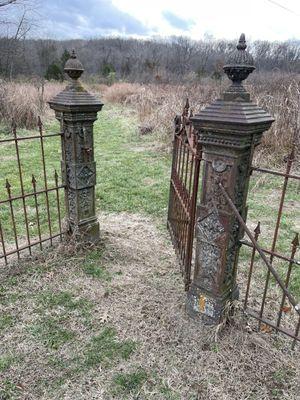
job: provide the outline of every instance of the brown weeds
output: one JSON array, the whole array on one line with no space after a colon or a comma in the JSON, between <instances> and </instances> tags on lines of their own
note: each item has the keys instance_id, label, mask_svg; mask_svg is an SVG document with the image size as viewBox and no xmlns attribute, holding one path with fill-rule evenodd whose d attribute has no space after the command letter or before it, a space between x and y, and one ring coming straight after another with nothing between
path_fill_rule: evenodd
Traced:
<instances>
[{"instance_id":1,"label":"brown weeds","mask_svg":"<svg viewBox=\"0 0 300 400\"><path fill-rule=\"evenodd\" d=\"M229 81L225 78L219 81L204 77L201 81L187 83L183 85L159 84L142 85L137 83L130 83L122 82L109 86L94 83L86 86L89 90L102 98L106 102L120 104L128 104L137 114L141 131L146 127L160 134L161 138L167 145L171 144L173 132L173 123L175 115L181 113L187 97L195 114L215 99L220 97L225 88L229 85ZM252 100L268 111L276 119L271 128L264 136L259 154L261 158L272 159L273 163L280 163L285 155L292 149L292 143L296 143L296 153L299 147L299 124L300 84L299 75L275 72L271 73L255 73L247 82L247 88L251 94ZM63 88L64 84L49 82L45 84L37 81L29 83L0 83L0 118L5 124L10 125L13 119L19 127L31 128L36 126L36 120L38 115L46 117L51 115L47 106L47 101Z\"/></svg>"},{"instance_id":2,"label":"brown weeds","mask_svg":"<svg viewBox=\"0 0 300 400\"><path fill-rule=\"evenodd\" d=\"M10 126L14 120L18 127L29 129L36 127L38 116L44 116L48 109L46 105L47 101L62 89L62 85L57 83L50 83L44 84L43 82L23 83L11 82L7 83L3 81L0 85L0 116L1 120L5 125Z\"/></svg>"}]
</instances>

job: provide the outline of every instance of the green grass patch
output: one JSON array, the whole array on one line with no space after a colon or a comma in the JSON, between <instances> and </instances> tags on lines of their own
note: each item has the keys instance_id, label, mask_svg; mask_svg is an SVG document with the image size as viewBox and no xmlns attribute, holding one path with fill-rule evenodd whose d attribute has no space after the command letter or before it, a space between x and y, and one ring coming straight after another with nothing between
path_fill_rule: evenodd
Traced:
<instances>
[{"instance_id":1,"label":"green grass patch","mask_svg":"<svg viewBox=\"0 0 300 400\"><path fill-rule=\"evenodd\" d=\"M0 379L0 399L3 400L13 400L21 397L18 397L19 393L20 395L20 388L12 381L8 379L4 379L2 382Z\"/></svg>"},{"instance_id":2,"label":"green grass patch","mask_svg":"<svg viewBox=\"0 0 300 400\"><path fill-rule=\"evenodd\" d=\"M92 303L82 297L76 298L72 293L63 291L59 292L46 291L48 292L41 293L38 297L38 303L47 309L52 308L62 307L67 310L71 311L76 310L83 312L92 309Z\"/></svg>"},{"instance_id":3,"label":"green grass patch","mask_svg":"<svg viewBox=\"0 0 300 400\"><path fill-rule=\"evenodd\" d=\"M7 370L12 364L14 360L14 357L6 355L2 355L4 356L0 356L0 372L3 372Z\"/></svg>"},{"instance_id":4,"label":"green grass patch","mask_svg":"<svg viewBox=\"0 0 300 400\"><path fill-rule=\"evenodd\" d=\"M164 399L169 400L180 400L180 396L174 391L166 384L162 384L162 386L160 388L160 392L163 396Z\"/></svg>"},{"instance_id":5,"label":"green grass patch","mask_svg":"<svg viewBox=\"0 0 300 400\"><path fill-rule=\"evenodd\" d=\"M69 342L75 338L75 332L72 331L64 327L62 322L54 318L50 317L49 318L45 318L41 321L29 327L28 329L32 336L37 340L41 342L48 348L56 350L65 344Z\"/></svg>"},{"instance_id":6,"label":"green grass patch","mask_svg":"<svg viewBox=\"0 0 300 400\"><path fill-rule=\"evenodd\" d=\"M0 303L1 305L5 305L12 304L21 299L23 296L22 294L18 293L11 292L7 290L3 287L0 287Z\"/></svg>"},{"instance_id":7,"label":"green grass patch","mask_svg":"<svg viewBox=\"0 0 300 400\"><path fill-rule=\"evenodd\" d=\"M88 253L85 258L82 265L82 268L85 274L93 278L102 280L107 281L111 281L112 278L111 275L103 265L101 265L102 249L97 249Z\"/></svg>"},{"instance_id":8,"label":"green grass patch","mask_svg":"<svg viewBox=\"0 0 300 400\"><path fill-rule=\"evenodd\" d=\"M87 275L93 278L102 280L109 281L111 280L111 277L107 270L106 271L105 267L97 265L90 263L85 263L82 268L86 275Z\"/></svg>"},{"instance_id":9,"label":"green grass patch","mask_svg":"<svg viewBox=\"0 0 300 400\"><path fill-rule=\"evenodd\" d=\"M115 375L113 379L114 393L118 395L133 395L138 393L143 385L147 380L147 374L145 370L139 367L135 372L127 373L119 373Z\"/></svg>"},{"instance_id":10,"label":"green grass patch","mask_svg":"<svg viewBox=\"0 0 300 400\"><path fill-rule=\"evenodd\" d=\"M100 161L97 164L98 184L96 190L97 204L101 209L112 212L140 212L161 217L166 215L169 185L170 169L170 156L153 149L152 145L157 143L154 137L142 137L137 134L137 120L132 116L123 117L122 108L117 108L113 118L110 112L104 111L95 127L95 159Z\"/></svg>"},{"instance_id":11,"label":"green grass patch","mask_svg":"<svg viewBox=\"0 0 300 400\"><path fill-rule=\"evenodd\" d=\"M8 314L3 314L1 315L0 316L0 332L14 325L15 319L12 315Z\"/></svg>"},{"instance_id":12,"label":"green grass patch","mask_svg":"<svg viewBox=\"0 0 300 400\"><path fill-rule=\"evenodd\" d=\"M98 365L107 366L113 362L121 359L128 360L131 355L135 350L137 345L133 340L118 341L116 335L116 330L111 327L105 327L99 335L93 337L85 350L85 360L84 364L88 367L93 367Z\"/></svg>"}]
</instances>

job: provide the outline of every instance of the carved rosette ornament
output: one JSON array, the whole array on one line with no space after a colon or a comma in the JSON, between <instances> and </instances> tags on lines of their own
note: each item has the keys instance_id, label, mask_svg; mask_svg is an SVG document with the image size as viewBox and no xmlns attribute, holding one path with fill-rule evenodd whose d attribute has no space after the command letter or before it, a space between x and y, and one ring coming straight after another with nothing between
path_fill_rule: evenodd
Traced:
<instances>
[{"instance_id":1,"label":"carved rosette ornament","mask_svg":"<svg viewBox=\"0 0 300 400\"><path fill-rule=\"evenodd\" d=\"M246 220L246 203L252 158L254 149L260 142L262 134L272 125L273 118L250 100L250 95L243 86L243 81L255 70L253 58L246 50L245 34L242 34L236 48L229 56L223 69L232 83L224 93L221 99L215 101L191 118L194 129L202 146L204 167L201 196L196 223L196 251L194 275L192 283L187 296L187 310L190 315L206 324L219 324L226 316L231 304L238 296L238 289L236 283L236 273L240 246L239 241L243 237L243 232L221 191L219 185L220 181L234 202L241 214Z\"/></svg>"},{"instance_id":2,"label":"carved rosette ornament","mask_svg":"<svg viewBox=\"0 0 300 400\"><path fill-rule=\"evenodd\" d=\"M94 160L93 127L94 122L97 118L97 112L102 109L103 104L84 89L79 80L84 70L73 49L71 57L66 63L64 70L70 79L70 84L60 93L49 102L50 107L55 110L55 114L61 125L62 141L62 172L63 182L66 187L65 196L69 233L81 240L89 242L97 242L99 239L99 224L95 212L95 195L96 173L96 164Z\"/></svg>"}]
</instances>

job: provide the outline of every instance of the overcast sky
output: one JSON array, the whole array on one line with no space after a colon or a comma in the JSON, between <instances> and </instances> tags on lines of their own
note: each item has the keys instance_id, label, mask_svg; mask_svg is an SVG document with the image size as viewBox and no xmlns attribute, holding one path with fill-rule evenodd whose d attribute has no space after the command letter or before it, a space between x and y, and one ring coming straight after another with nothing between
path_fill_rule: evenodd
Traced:
<instances>
[{"instance_id":1,"label":"overcast sky","mask_svg":"<svg viewBox=\"0 0 300 400\"><path fill-rule=\"evenodd\" d=\"M198 39L209 36L219 39L220 38L233 39L238 37L241 32L245 32L249 39L274 40L300 39L300 0L251 0L247 1L235 0L119 0L39 0L43 7L41 7L42 19L39 30L35 34L39 36L59 39L72 38L93 38L105 35L125 35L138 37L183 35Z\"/></svg>"}]
</instances>

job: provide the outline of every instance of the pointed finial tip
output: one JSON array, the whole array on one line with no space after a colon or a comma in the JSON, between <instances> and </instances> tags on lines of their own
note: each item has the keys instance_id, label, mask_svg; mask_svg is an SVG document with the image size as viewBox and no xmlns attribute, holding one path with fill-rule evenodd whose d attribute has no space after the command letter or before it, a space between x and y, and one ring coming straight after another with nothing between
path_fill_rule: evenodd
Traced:
<instances>
[{"instance_id":1,"label":"pointed finial tip","mask_svg":"<svg viewBox=\"0 0 300 400\"><path fill-rule=\"evenodd\" d=\"M246 42L245 35L243 32L240 36L239 41L237 47L238 50L245 50L247 47Z\"/></svg>"},{"instance_id":2,"label":"pointed finial tip","mask_svg":"<svg viewBox=\"0 0 300 400\"><path fill-rule=\"evenodd\" d=\"M73 48L71 53L71 57L69 58L76 59L77 57L76 52L74 48Z\"/></svg>"}]
</instances>

